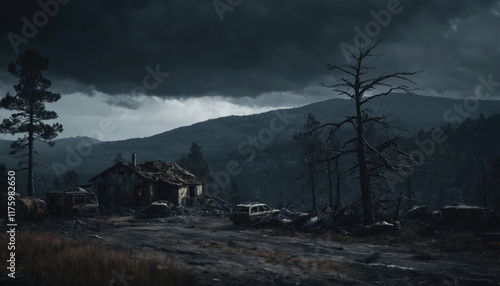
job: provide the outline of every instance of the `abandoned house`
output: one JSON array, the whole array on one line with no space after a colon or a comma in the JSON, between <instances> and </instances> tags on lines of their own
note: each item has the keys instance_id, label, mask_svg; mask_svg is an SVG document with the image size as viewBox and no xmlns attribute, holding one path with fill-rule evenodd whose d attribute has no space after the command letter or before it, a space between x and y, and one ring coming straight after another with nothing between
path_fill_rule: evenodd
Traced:
<instances>
[{"instance_id":1,"label":"abandoned house","mask_svg":"<svg viewBox=\"0 0 500 286\"><path fill-rule=\"evenodd\" d=\"M133 153L131 163L125 162L119 162L89 180L93 183L93 187L98 197L100 203L119 202L127 201L137 205L148 205L154 201L163 200L169 201L176 205L183 203L190 205L196 197L201 196L202 192L202 182L198 181L196 177L175 163L171 162L153 161L138 165L136 163L136 157Z\"/></svg>"}]
</instances>

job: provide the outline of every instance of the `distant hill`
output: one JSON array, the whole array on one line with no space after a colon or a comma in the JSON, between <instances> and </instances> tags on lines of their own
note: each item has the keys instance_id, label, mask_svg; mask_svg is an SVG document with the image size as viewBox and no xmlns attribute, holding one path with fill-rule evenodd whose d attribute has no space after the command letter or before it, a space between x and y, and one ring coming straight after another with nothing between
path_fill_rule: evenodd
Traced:
<instances>
[{"instance_id":1,"label":"distant hill","mask_svg":"<svg viewBox=\"0 0 500 286\"><path fill-rule=\"evenodd\" d=\"M78 172L82 183L111 165L118 152L128 161L131 153L136 152L138 163L150 160L168 160L175 161L187 154L192 143L196 141L201 146L209 164L217 170L224 167L219 158L224 158L226 154L242 151L261 148L282 140L290 140L293 134L302 128L308 114L313 112L322 123L339 121L354 113L353 101L344 99L333 99L311 104L302 107L272 111L248 116L231 116L214 119L179 128L149 137L109 142L102 142L92 138L82 137L58 139L53 149L45 145L38 145L38 151L41 155L39 160L48 165L50 169L40 168L34 173L44 181L37 184L42 192L50 190L57 172L67 168L73 168ZM390 121L400 126L415 131L428 129L448 124L443 118L446 111L454 108L454 106L464 104L461 100L402 94L392 94L385 97L374 100L370 108L375 114L392 114ZM475 119L481 112L486 116L500 112L500 101L481 101L477 110L470 115ZM15 169L18 160L8 154L10 141L0 139L0 162L5 163L8 169ZM252 147L252 136L254 138L259 147ZM19 178L23 181L24 173L20 173Z\"/></svg>"}]
</instances>

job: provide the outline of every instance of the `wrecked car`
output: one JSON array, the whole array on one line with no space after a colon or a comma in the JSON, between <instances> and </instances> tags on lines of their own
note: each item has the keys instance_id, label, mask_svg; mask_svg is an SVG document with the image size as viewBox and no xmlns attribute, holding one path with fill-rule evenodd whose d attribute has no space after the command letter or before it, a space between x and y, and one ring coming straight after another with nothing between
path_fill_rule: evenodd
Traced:
<instances>
[{"instance_id":1,"label":"wrecked car","mask_svg":"<svg viewBox=\"0 0 500 286\"><path fill-rule=\"evenodd\" d=\"M237 205L232 209L229 217L231 221L235 224L246 223L252 223L259 220L271 217L275 214L279 213L279 210L274 210L265 204L256 202L248 202L246 203L242 203Z\"/></svg>"},{"instance_id":2,"label":"wrecked car","mask_svg":"<svg viewBox=\"0 0 500 286\"><path fill-rule=\"evenodd\" d=\"M57 216L69 216L83 214L97 214L99 206L97 198L95 193L89 192L81 188L73 189L68 189L68 191L56 192L52 192L46 193L46 197L47 207L50 214Z\"/></svg>"},{"instance_id":3,"label":"wrecked car","mask_svg":"<svg viewBox=\"0 0 500 286\"><path fill-rule=\"evenodd\" d=\"M144 209L141 213L138 214L138 217L147 218L153 218L170 216L172 214L172 210L176 207L169 201L162 200L158 201L155 201L150 205Z\"/></svg>"}]
</instances>

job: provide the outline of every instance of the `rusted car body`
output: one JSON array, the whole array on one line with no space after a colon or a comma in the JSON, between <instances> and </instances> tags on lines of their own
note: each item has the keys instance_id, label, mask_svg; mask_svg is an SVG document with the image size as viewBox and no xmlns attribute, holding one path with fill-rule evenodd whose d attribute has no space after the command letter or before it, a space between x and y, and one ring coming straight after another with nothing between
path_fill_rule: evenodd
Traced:
<instances>
[{"instance_id":1,"label":"rusted car body","mask_svg":"<svg viewBox=\"0 0 500 286\"><path fill-rule=\"evenodd\" d=\"M70 216L84 214L88 214L90 215L98 213L98 208L99 206L96 194L82 189L76 190L71 190L64 192L52 192L46 193L46 201L48 210L50 214L57 216Z\"/></svg>"}]
</instances>

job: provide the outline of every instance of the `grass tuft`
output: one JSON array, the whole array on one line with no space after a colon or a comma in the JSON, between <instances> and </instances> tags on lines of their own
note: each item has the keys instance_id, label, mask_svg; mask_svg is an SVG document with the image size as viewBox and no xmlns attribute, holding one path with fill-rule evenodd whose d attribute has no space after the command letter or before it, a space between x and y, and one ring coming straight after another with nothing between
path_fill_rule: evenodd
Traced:
<instances>
[{"instance_id":1,"label":"grass tuft","mask_svg":"<svg viewBox=\"0 0 500 286\"><path fill-rule=\"evenodd\" d=\"M16 269L24 273L16 273L16 275L27 275L27 285L73 285L77 286L92 285L109 285L111 280L118 284L120 279L124 279L130 285L188 285L189 270L182 266L175 264L172 257L161 259L155 256L138 257L133 255L131 251L117 250L109 250L103 245L83 239L75 240L68 240L50 232L37 231L33 232L17 232L16 237ZM7 248L8 238L3 238L0 242L0 257L7 257L9 251ZM0 266L3 270L7 268L6 259L1 259Z\"/></svg>"}]
</instances>

